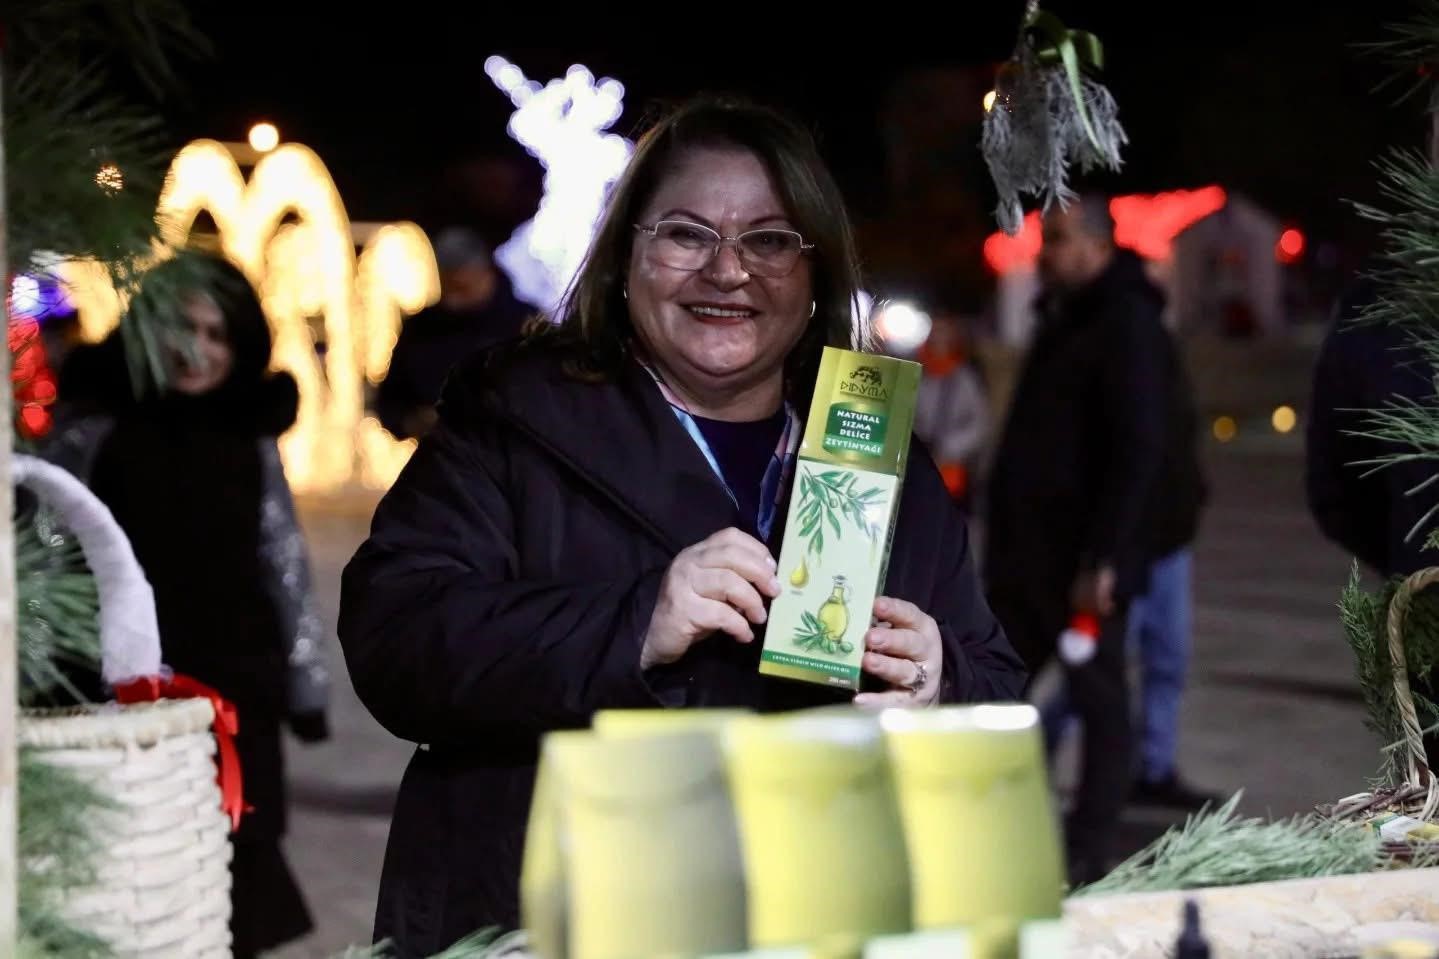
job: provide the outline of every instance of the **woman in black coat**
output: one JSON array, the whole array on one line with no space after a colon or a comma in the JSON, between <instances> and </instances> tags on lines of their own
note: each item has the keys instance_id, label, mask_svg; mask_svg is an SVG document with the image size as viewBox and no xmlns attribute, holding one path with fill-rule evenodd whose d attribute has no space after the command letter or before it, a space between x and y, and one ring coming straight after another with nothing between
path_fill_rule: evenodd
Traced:
<instances>
[{"instance_id":1,"label":"woman in black coat","mask_svg":"<svg viewBox=\"0 0 1439 959\"><path fill-rule=\"evenodd\" d=\"M823 345L854 345L852 310L858 285L853 241L840 196L802 128L762 108L705 100L680 109L645 137L615 191L556 329L476 356L454 370L441 401L440 421L377 510L370 537L344 572L340 635L356 690L378 719L397 735L421 744L403 780L382 878L375 936L392 938L403 956L425 956L484 925L516 926L521 848L540 738L550 730L585 726L601 708L739 706L776 710L843 700L843 692L762 678L757 671L767 601L779 592L775 562L795 448ZM927 455L911 457L884 596L877 601L864 666L872 682L854 701L869 706L1008 699L1019 694L1024 672L980 595L966 529Z\"/></svg>"},{"instance_id":2,"label":"woman in black coat","mask_svg":"<svg viewBox=\"0 0 1439 959\"><path fill-rule=\"evenodd\" d=\"M75 352L62 372L61 391L69 410L47 455L83 477L125 530L155 594L163 657L169 667L213 687L237 707L239 752L247 812L233 838L233 953L241 959L308 933L313 923L280 848L286 817L281 733L284 723L307 742L324 738L328 678L322 655L323 628L310 589L307 557L274 439L295 421L298 396L292 377L268 373L272 338L258 300L241 272L217 260L213 286L192 292L182 305L192 335L188 349L174 351L165 387L136 399L128 381L120 337Z\"/></svg>"}]
</instances>

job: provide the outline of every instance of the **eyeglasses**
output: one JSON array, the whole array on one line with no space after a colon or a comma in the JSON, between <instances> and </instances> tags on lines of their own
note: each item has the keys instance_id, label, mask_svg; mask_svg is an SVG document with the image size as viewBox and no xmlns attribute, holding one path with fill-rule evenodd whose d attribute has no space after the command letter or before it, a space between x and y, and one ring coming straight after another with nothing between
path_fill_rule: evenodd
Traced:
<instances>
[{"instance_id":1,"label":"eyeglasses","mask_svg":"<svg viewBox=\"0 0 1439 959\"><path fill-rule=\"evenodd\" d=\"M657 263L676 269L695 272L707 267L724 244L733 244L743 269L749 274L770 278L781 278L791 274L802 255L814 249L814 245L805 243L801 234L791 230L767 228L748 231L733 237L726 237L711 228L688 221L661 220L652 227L634 226L637 231L650 237L650 252Z\"/></svg>"}]
</instances>

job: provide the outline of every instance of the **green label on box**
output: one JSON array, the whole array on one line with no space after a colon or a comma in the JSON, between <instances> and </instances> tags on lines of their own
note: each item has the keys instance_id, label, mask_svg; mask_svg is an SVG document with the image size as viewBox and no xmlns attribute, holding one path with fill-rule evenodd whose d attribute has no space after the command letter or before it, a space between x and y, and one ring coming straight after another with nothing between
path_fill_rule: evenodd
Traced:
<instances>
[{"instance_id":1,"label":"green label on box","mask_svg":"<svg viewBox=\"0 0 1439 959\"><path fill-rule=\"evenodd\" d=\"M832 452L855 452L873 456L880 456L884 454L887 429L887 417L884 413L873 412L854 404L842 403L830 406L823 443L825 449Z\"/></svg>"},{"instance_id":2,"label":"green label on box","mask_svg":"<svg viewBox=\"0 0 1439 959\"><path fill-rule=\"evenodd\" d=\"M860 667L805 656L767 650L762 655L761 672L791 678L829 684L851 689L858 688L861 671Z\"/></svg>"}]
</instances>

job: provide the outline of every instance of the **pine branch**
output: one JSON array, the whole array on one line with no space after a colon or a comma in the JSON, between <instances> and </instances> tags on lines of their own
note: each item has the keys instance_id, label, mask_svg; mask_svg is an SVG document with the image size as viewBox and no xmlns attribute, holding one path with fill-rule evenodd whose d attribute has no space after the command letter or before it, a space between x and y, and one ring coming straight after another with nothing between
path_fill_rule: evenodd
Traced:
<instances>
[{"instance_id":1,"label":"pine branch","mask_svg":"<svg viewBox=\"0 0 1439 959\"><path fill-rule=\"evenodd\" d=\"M1357 563L1341 596L1339 607L1345 636L1355 654L1356 675L1366 706L1366 725L1386 745L1404 740L1404 731L1395 697L1392 666L1387 639L1387 617L1389 604L1397 584L1393 582L1375 594L1362 589ZM1427 682L1439 661L1439 599L1427 591L1414 597L1404 624L1405 655L1409 671ZM1395 785L1404 778L1402 758L1398 751L1387 748L1381 751L1380 784ZM1439 706L1415 690L1411 689L1417 712L1425 726L1439 721Z\"/></svg>"},{"instance_id":2,"label":"pine branch","mask_svg":"<svg viewBox=\"0 0 1439 959\"><path fill-rule=\"evenodd\" d=\"M1354 322L1359 324L1386 326L1399 331L1413 355L1411 362L1432 381L1439 366L1439 172L1432 168L1425 156L1413 151L1396 151L1378 163L1382 205L1353 204L1358 215L1380 226L1384 250L1383 264L1370 274L1381 292ZM1439 478L1439 406L1432 397L1421 400L1396 395L1378 409L1365 411L1359 428L1348 433L1373 441L1386 451L1358 465L1371 467L1369 473L1401 463L1434 463L1434 476ZM1424 532L1439 513L1438 503L1408 532L1410 538L1421 536L1427 545L1433 534ZM1428 484L1421 483L1410 493L1414 496ZM1439 14L1439 0L1434 0L1434 11Z\"/></svg>"},{"instance_id":3,"label":"pine branch","mask_svg":"<svg viewBox=\"0 0 1439 959\"><path fill-rule=\"evenodd\" d=\"M1358 45L1361 50L1388 61L1396 70L1395 74L1380 86L1399 86L1401 90L1400 100L1405 99L1422 90L1429 80L1426 71L1433 66L1439 52L1439 0L1413 0L1414 11L1408 20L1384 24L1384 28L1390 39Z\"/></svg>"},{"instance_id":4,"label":"pine branch","mask_svg":"<svg viewBox=\"0 0 1439 959\"><path fill-rule=\"evenodd\" d=\"M9 214L7 237L12 265L44 274L60 259L101 263L122 300L130 304L121 326L136 387L164 381L164 344L185 337L179 305L183 291L205 287L211 280L199 257L182 257L166 271L150 271L163 237L153 213L169 155L155 121L105 93L105 76L93 69L76 69L60 62L32 66L16 78L15 108L5 115ZM110 191L96 181L97 172L107 163L121 170L123 188Z\"/></svg>"},{"instance_id":5,"label":"pine branch","mask_svg":"<svg viewBox=\"0 0 1439 959\"><path fill-rule=\"evenodd\" d=\"M67 677L67 665L87 671L98 671L100 648L98 625L99 605L95 584L84 563L79 544L67 532L56 529L41 511L15 521L17 642L21 705L27 706L52 701L56 691L64 691L72 701L84 701L84 696Z\"/></svg>"},{"instance_id":6,"label":"pine branch","mask_svg":"<svg viewBox=\"0 0 1439 959\"><path fill-rule=\"evenodd\" d=\"M519 959L529 955L527 947L527 937L522 930L501 936L498 930L486 930L470 935L430 959L504 959L508 957Z\"/></svg>"},{"instance_id":7,"label":"pine branch","mask_svg":"<svg viewBox=\"0 0 1439 959\"><path fill-rule=\"evenodd\" d=\"M193 46L193 31L180 0L40 0L6 15L6 28L20 39L10 44L17 54L4 59L7 106L3 127L7 158L7 249L11 268L45 274L60 258L101 264L123 301L132 302L121 324L136 389L164 382L164 344L186 338L177 303L185 290L202 288L209 282L197 259L186 258L186 267L146 283L147 296L134 298L163 238L153 213L171 151L157 119L112 94L111 79L90 47L98 45L113 53L117 49L158 81L169 68L166 55L172 43ZM117 168L124 185L117 189L97 181L97 174L106 166Z\"/></svg>"},{"instance_id":8,"label":"pine branch","mask_svg":"<svg viewBox=\"0 0 1439 959\"><path fill-rule=\"evenodd\" d=\"M12 37L7 54L16 54L33 62L58 49L75 54L83 63L104 55L123 58L155 95L180 87L174 67L177 57L195 58L212 53L212 46L193 23L186 0L7 0L0 4L0 16Z\"/></svg>"},{"instance_id":9,"label":"pine branch","mask_svg":"<svg viewBox=\"0 0 1439 959\"><path fill-rule=\"evenodd\" d=\"M335 955L332 959L390 959L392 954L388 940L367 947L355 946L348 947L342 952Z\"/></svg>"},{"instance_id":10,"label":"pine branch","mask_svg":"<svg viewBox=\"0 0 1439 959\"><path fill-rule=\"evenodd\" d=\"M1384 251L1383 264L1371 274L1381 289L1381 295L1362 312L1361 323L1389 324L1419 336L1417 343L1432 355L1438 335L1434 321L1439 315L1439 230L1439 174L1430 165L1426 156L1416 151L1395 151L1377 163L1383 205L1351 204L1359 216L1376 224L1380 228Z\"/></svg>"},{"instance_id":11,"label":"pine branch","mask_svg":"<svg viewBox=\"0 0 1439 959\"><path fill-rule=\"evenodd\" d=\"M1202 888L1370 872L1388 863L1376 835L1362 826L1302 816L1271 822L1235 815L1241 793L1237 793L1216 810L1205 810L1188 818L1183 826L1171 830L1098 882L1082 888L1075 895L1084 896ZM1421 856L1414 866L1432 865L1431 857Z\"/></svg>"},{"instance_id":12,"label":"pine branch","mask_svg":"<svg viewBox=\"0 0 1439 959\"><path fill-rule=\"evenodd\" d=\"M429 959L529 959L527 935L522 930L501 935L499 930L491 928L471 934ZM388 959L392 954L389 942L383 942L370 947L350 947L333 959Z\"/></svg>"},{"instance_id":13,"label":"pine branch","mask_svg":"<svg viewBox=\"0 0 1439 959\"><path fill-rule=\"evenodd\" d=\"M25 867L19 906L22 938L28 939L39 954L78 959L103 959L113 954L101 939L72 926L57 910L68 891L91 884L95 879L92 863L96 845L91 830L97 814L111 808L111 802L70 771L41 761L25 749L19 756L19 817L18 854Z\"/></svg>"}]
</instances>

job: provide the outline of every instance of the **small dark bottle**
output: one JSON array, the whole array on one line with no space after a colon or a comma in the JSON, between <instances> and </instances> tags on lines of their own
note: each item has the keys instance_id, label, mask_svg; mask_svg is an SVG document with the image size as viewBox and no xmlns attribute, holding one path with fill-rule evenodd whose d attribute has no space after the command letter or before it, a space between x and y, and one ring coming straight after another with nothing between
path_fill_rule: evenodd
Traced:
<instances>
[{"instance_id":1,"label":"small dark bottle","mask_svg":"<svg viewBox=\"0 0 1439 959\"><path fill-rule=\"evenodd\" d=\"M1182 928L1175 947L1174 959L1210 959L1211 953L1210 947L1201 930L1198 903L1191 899L1184 901Z\"/></svg>"}]
</instances>

